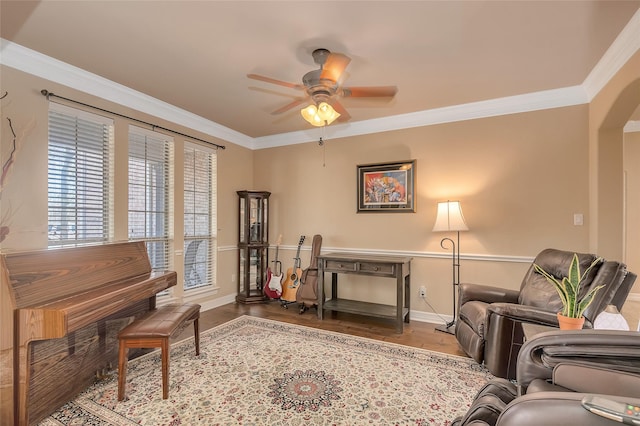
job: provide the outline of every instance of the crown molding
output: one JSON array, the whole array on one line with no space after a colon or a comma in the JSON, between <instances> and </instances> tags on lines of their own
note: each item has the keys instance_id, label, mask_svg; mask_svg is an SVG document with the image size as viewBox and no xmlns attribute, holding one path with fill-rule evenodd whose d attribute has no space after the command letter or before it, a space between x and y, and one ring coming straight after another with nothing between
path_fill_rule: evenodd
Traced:
<instances>
[{"instance_id":1,"label":"crown molding","mask_svg":"<svg viewBox=\"0 0 640 426\"><path fill-rule=\"evenodd\" d=\"M504 115L577 105L588 103L587 95L581 85L563 88L470 103L368 120L329 126L321 128L255 138L254 143L256 149L268 148L287 145L292 145L307 142L318 141L320 136L325 140L418 127Z\"/></svg>"},{"instance_id":2,"label":"crown molding","mask_svg":"<svg viewBox=\"0 0 640 426\"><path fill-rule=\"evenodd\" d=\"M588 101L591 102L600 91L622 67L640 48L640 8L620 33L584 81L583 86L588 96Z\"/></svg>"},{"instance_id":3,"label":"crown molding","mask_svg":"<svg viewBox=\"0 0 640 426\"><path fill-rule=\"evenodd\" d=\"M201 132L207 135L246 147L252 147L252 138L236 131L172 105L102 77L4 39L0 39L1 56L0 63L19 70L42 78L139 111Z\"/></svg>"},{"instance_id":4,"label":"crown molding","mask_svg":"<svg viewBox=\"0 0 640 426\"><path fill-rule=\"evenodd\" d=\"M482 101L374 119L261 137L253 138L209 120L119 84L1 38L1 52L0 63L37 76L198 131L210 136L254 150L319 141L320 137L326 140L447 123L589 103L640 47L640 9L634 15L601 59L581 85Z\"/></svg>"}]
</instances>

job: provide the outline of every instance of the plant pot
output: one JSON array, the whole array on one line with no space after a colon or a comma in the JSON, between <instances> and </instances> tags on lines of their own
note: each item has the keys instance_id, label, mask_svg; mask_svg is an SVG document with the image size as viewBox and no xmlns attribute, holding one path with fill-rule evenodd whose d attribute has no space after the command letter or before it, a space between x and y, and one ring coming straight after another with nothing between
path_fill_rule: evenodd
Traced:
<instances>
[{"instance_id":1,"label":"plant pot","mask_svg":"<svg viewBox=\"0 0 640 426\"><path fill-rule=\"evenodd\" d=\"M557 317L560 330L577 330L582 329L585 321L585 317L575 318L567 317L557 312Z\"/></svg>"}]
</instances>

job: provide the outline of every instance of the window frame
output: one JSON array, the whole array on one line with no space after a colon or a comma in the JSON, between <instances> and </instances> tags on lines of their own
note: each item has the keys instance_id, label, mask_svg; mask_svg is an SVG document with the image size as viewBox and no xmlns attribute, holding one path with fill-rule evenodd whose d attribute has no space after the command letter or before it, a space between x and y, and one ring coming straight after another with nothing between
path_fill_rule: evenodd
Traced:
<instances>
[{"instance_id":1,"label":"window frame","mask_svg":"<svg viewBox=\"0 0 640 426\"><path fill-rule=\"evenodd\" d=\"M108 242L113 236L113 173L114 143L115 125L113 119L50 101L48 115L47 162L47 204L48 224L47 245L51 247L74 246ZM74 165L66 173L61 163L69 160ZM65 191L63 181L68 179L73 181ZM61 187L56 191L56 185Z\"/></svg>"},{"instance_id":2,"label":"window frame","mask_svg":"<svg viewBox=\"0 0 640 426\"><path fill-rule=\"evenodd\" d=\"M127 153L128 173L127 236L130 241L137 240L145 241L153 271L163 271L172 269L173 259L172 253L173 239L173 211L175 207L173 201L173 138L162 133L149 130L137 126L129 125L128 138L129 144ZM137 206L132 207L133 190L137 190L138 194L142 194L142 198L136 198L144 204L142 209ZM158 189L162 190L162 207L158 207L159 194ZM143 181L132 179L142 171ZM160 225L162 230L161 235L152 231ZM157 150L161 155L151 155L151 149ZM163 166L159 173L156 169L159 164ZM142 224L137 222L142 216ZM139 216L137 220L132 220L135 216ZM143 152L135 152L141 148ZM160 215L163 220L157 220ZM137 161L138 166L134 167Z\"/></svg>"},{"instance_id":3,"label":"window frame","mask_svg":"<svg viewBox=\"0 0 640 426\"><path fill-rule=\"evenodd\" d=\"M183 224L184 246L184 277L183 290L190 292L216 287L217 245L217 150L185 140L184 148L183 173L184 180L183 187L183 211L184 217ZM208 200L207 208L203 209L198 201L204 199ZM204 229L203 224L208 226L207 232L203 233L196 231L200 229ZM186 164L192 157L194 164ZM194 152L193 157L189 156L188 151ZM203 174L208 175L206 179L202 180ZM199 163L196 154L201 156ZM194 175L188 176L189 170ZM205 166L209 170L203 170ZM195 279L195 284L191 284Z\"/></svg>"}]
</instances>

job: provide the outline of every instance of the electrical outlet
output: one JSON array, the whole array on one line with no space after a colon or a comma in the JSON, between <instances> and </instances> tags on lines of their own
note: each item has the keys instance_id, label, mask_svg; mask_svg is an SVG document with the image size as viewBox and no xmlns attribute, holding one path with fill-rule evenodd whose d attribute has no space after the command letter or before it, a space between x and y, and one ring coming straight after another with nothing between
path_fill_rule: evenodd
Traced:
<instances>
[{"instance_id":1,"label":"electrical outlet","mask_svg":"<svg viewBox=\"0 0 640 426\"><path fill-rule=\"evenodd\" d=\"M419 296L422 297L426 297L426 288L425 286L421 286L419 289Z\"/></svg>"}]
</instances>

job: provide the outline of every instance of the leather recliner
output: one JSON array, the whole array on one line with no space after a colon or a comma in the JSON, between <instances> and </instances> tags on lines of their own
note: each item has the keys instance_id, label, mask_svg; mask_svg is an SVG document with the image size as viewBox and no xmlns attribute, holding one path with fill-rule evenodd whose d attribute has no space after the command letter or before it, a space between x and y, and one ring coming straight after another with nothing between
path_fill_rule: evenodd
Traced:
<instances>
[{"instance_id":1,"label":"leather recliner","mask_svg":"<svg viewBox=\"0 0 640 426\"><path fill-rule=\"evenodd\" d=\"M484 365L495 376L514 380L517 356L524 339L522 329L522 323L532 323L558 327L556 314L562 307L561 301L556 291L539 272L531 265L522 281L519 291L492 286L467 283L461 283L458 290L458 314L455 335L462 349L477 362ZM582 283L583 294L593 287L603 284L605 287L598 291L593 302L584 312L585 320L584 328L591 328L596 317L611 303L621 309L636 278L635 274L627 271L625 263L604 260L591 270ZM536 256L534 262L553 275L559 278L567 275L574 253L556 249L545 249ZM578 253L581 271L585 271L598 256L591 254Z\"/></svg>"},{"instance_id":2,"label":"leather recliner","mask_svg":"<svg viewBox=\"0 0 640 426\"><path fill-rule=\"evenodd\" d=\"M640 332L595 330L557 331L539 333L524 344L518 358L517 384L505 379L499 378L489 381L477 395L466 414L454 420L451 426L572 425L613 425L617 422L587 411L581 404L583 397L590 395L599 395L608 399L640 405Z\"/></svg>"}]
</instances>

